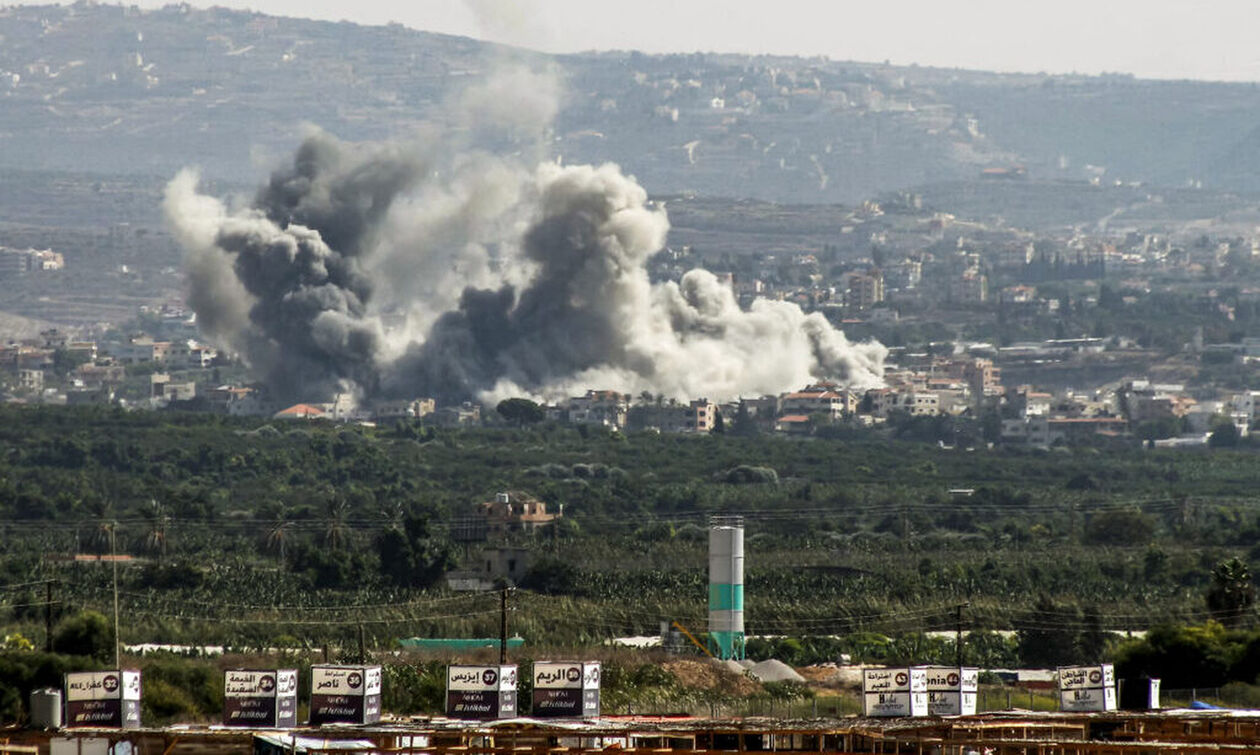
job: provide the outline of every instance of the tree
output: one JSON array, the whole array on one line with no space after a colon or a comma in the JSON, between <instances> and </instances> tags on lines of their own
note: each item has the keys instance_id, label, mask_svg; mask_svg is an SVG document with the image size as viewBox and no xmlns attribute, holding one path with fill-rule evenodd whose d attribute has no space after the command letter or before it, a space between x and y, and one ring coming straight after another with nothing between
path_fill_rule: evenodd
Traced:
<instances>
[{"instance_id":1,"label":"tree","mask_svg":"<svg viewBox=\"0 0 1260 755\"><path fill-rule=\"evenodd\" d=\"M276 511L273 521L268 524L264 537L264 547L269 551L276 554L281 563L285 560L294 527L291 512L287 507L282 507Z\"/></svg>"},{"instance_id":2,"label":"tree","mask_svg":"<svg viewBox=\"0 0 1260 755\"><path fill-rule=\"evenodd\" d=\"M1075 628L1084 625L1084 616L1078 607L1057 604L1047 596L1042 596L1035 605L1017 625L1017 645L1021 662L1032 667L1049 667L1082 663L1086 653L1093 655L1093 647L1082 647L1082 639L1088 641L1093 638L1081 638L1081 632Z\"/></svg>"},{"instance_id":3,"label":"tree","mask_svg":"<svg viewBox=\"0 0 1260 755\"><path fill-rule=\"evenodd\" d=\"M519 427L528 424L535 424L545 419L545 412L536 402L523 398L512 398L501 401L495 410L507 421L515 424Z\"/></svg>"},{"instance_id":4,"label":"tree","mask_svg":"<svg viewBox=\"0 0 1260 755\"><path fill-rule=\"evenodd\" d=\"M106 661L113 659L115 650L113 631L109 621L103 614L89 610L85 610L60 622L54 630L52 644L56 652L72 655L87 656Z\"/></svg>"},{"instance_id":5,"label":"tree","mask_svg":"<svg viewBox=\"0 0 1260 755\"><path fill-rule=\"evenodd\" d=\"M1158 626L1150 630L1144 639L1127 643L1119 650L1116 667L1117 676L1124 678L1161 678L1166 688L1183 688L1217 686L1229 681L1231 658L1241 654L1231 647L1230 633L1217 622L1210 621L1201 626Z\"/></svg>"},{"instance_id":6,"label":"tree","mask_svg":"<svg viewBox=\"0 0 1260 755\"><path fill-rule=\"evenodd\" d=\"M1236 626L1255 601L1255 589L1248 565L1239 558L1235 557L1218 564L1212 571L1211 584L1206 597L1208 609L1216 620L1226 626Z\"/></svg>"},{"instance_id":7,"label":"tree","mask_svg":"<svg viewBox=\"0 0 1260 755\"><path fill-rule=\"evenodd\" d=\"M348 521L349 506L343 498L337 498L328 502L327 515L324 521L324 544L330 551L339 551L346 547L351 538L351 532Z\"/></svg>"},{"instance_id":8,"label":"tree","mask_svg":"<svg viewBox=\"0 0 1260 755\"><path fill-rule=\"evenodd\" d=\"M170 522L170 517L166 512L165 507L155 499L151 499L141 510L141 514L146 523L146 533L142 543L145 551L157 557L159 561L166 555L168 542L166 530Z\"/></svg>"},{"instance_id":9,"label":"tree","mask_svg":"<svg viewBox=\"0 0 1260 755\"><path fill-rule=\"evenodd\" d=\"M1235 424L1226 417L1224 420L1216 424L1209 437L1208 442L1209 446L1215 448L1230 448L1235 447L1239 444L1240 434Z\"/></svg>"},{"instance_id":10,"label":"tree","mask_svg":"<svg viewBox=\"0 0 1260 755\"><path fill-rule=\"evenodd\" d=\"M1113 510L1096 513L1090 519L1085 529L1085 542L1098 545L1132 546L1148 544L1153 536L1155 527L1149 516L1138 510Z\"/></svg>"},{"instance_id":11,"label":"tree","mask_svg":"<svg viewBox=\"0 0 1260 755\"><path fill-rule=\"evenodd\" d=\"M381 574L399 586L421 588L427 588L436 584L448 570L455 566L454 547L449 540L431 530L432 517L424 514L406 516L401 527L388 527L376 538Z\"/></svg>"},{"instance_id":12,"label":"tree","mask_svg":"<svg viewBox=\"0 0 1260 755\"><path fill-rule=\"evenodd\" d=\"M754 437L760 434L760 429L748 410L746 403L741 399L732 426L732 434L742 437Z\"/></svg>"},{"instance_id":13,"label":"tree","mask_svg":"<svg viewBox=\"0 0 1260 755\"><path fill-rule=\"evenodd\" d=\"M94 524L88 535L88 545L92 552L98 554L105 554L110 552L112 547L117 548L115 527L115 523L112 519L114 511L112 500L106 498L94 497L87 502L86 507L95 520Z\"/></svg>"},{"instance_id":14,"label":"tree","mask_svg":"<svg viewBox=\"0 0 1260 755\"><path fill-rule=\"evenodd\" d=\"M712 429L712 433L719 434L725 434L726 430L724 418L721 412L717 411L715 414L715 418L714 425Z\"/></svg>"},{"instance_id":15,"label":"tree","mask_svg":"<svg viewBox=\"0 0 1260 755\"><path fill-rule=\"evenodd\" d=\"M551 557L540 560L528 569L521 582L522 588L549 595L570 594L577 591L581 576L573 564L563 559Z\"/></svg>"}]
</instances>

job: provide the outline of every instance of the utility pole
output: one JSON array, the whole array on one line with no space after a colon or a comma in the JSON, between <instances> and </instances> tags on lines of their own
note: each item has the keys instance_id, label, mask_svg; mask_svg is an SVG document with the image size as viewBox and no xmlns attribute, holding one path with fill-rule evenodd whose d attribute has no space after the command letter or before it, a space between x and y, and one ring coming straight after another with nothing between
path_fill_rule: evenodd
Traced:
<instances>
[{"instance_id":1,"label":"utility pole","mask_svg":"<svg viewBox=\"0 0 1260 755\"><path fill-rule=\"evenodd\" d=\"M956 605L956 664L961 668L963 664L963 617L962 613L964 608L969 607L969 601Z\"/></svg>"},{"instance_id":2,"label":"utility pole","mask_svg":"<svg viewBox=\"0 0 1260 755\"><path fill-rule=\"evenodd\" d=\"M53 580L49 580L45 582L46 592L46 597L44 614L46 634L45 650L49 653L53 652L52 612Z\"/></svg>"},{"instance_id":3,"label":"utility pole","mask_svg":"<svg viewBox=\"0 0 1260 755\"><path fill-rule=\"evenodd\" d=\"M110 531L110 542L112 569L113 593L113 617L114 621L115 657L114 668L121 671L121 640L119 632L119 614L118 569L116 546L116 538L117 520L111 522Z\"/></svg>"},{"instance_id":4,"label":"utility pole","mask_svg":"<svg viewBox=\"0 0 1260 755\"><path fill-rule=\"evenodd\" d=\"M508 600L509 588L505 586L501 589L500 600L500 656L499 661L501 665L506 664L507 660L508 624Z\"/></svg>"}]
</instances>

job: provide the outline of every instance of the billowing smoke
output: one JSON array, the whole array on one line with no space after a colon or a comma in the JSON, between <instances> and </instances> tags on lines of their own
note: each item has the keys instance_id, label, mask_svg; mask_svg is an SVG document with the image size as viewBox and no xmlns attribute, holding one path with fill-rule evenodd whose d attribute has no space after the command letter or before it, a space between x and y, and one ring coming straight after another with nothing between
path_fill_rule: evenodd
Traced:
<instances>
[{"instance_id":1,"label":"billowing smoke","mask_svg":"<svg viewBox=\"0 0 1260 755\"><path fill-rule=\"evenodd\" d=\"M881 383L884 348L877 344L852 344L820 314L805 315L796 304L758 300L749 311L741 311L731 290L705 270L692 270L678 283L650 284L647 260L663 246L669 225L663 208L651 206L643 189L614 165L563 167L545 163L536 173L536 217L524 235L520 253L535 266L535 275L523 288L465 289L458 309L441 316L428 335L400 360L387 383L395 393L406 387L449 400L472 394L488 398L523 394L566 395L592 387L610 387L629 392L649 391L675 397L727 398L778 392L823 376L867 386Z\"/></svg>"},{"instance_id":2,"label":"billowing smoke","mask_svg":"<svg viewBox=\"0 0 1260 755\"><path fill-rule=\"evenodd\" d=\"M197 193L195 173L183 172L168 186L165 204L169 220L187 253L191 304L207 337L239 354L281 400L323 401L346 391L363 398L432 396L447 401L526 395L550 399L594 388L721 400L784 391L823 377L864 387L881 384L885 349L877 343L852 344L822 316L786 302L761 300L742 311L730 289L705 270L692 270L677 283L651 284L648 259L665 245L667 213L615 165L563 167L550 161L528 170L520 159L474 150L437 128L407 143L357 145L315 132L251 200L239 207ZM551 118L554 107L516 107L507 129L544 132L530 117ZM484 122L495 98L464 92L457 102ZM493 77L486 87L504 87Z\"/></svg>"},{"instance_id":3,"label":"billowing smoke","mask_svg":"<svg viewBox=\"0 0 1260 755\"><path fill-rule=\"evenodd\" d=\"M247 209L229 213L221 202L196 194L196 176L185 171L167 187L165 207L189 256L190 301L205 333L224 345L239 352L278 395L326 397L342 391L375 392L383 334L380 319L370 316L367 305L374 287L359 258L373 248L383 218L396 197L415 182L424 164L413 152L390 145L369 147L345 145L319 133L304 141L291 167L277 171Z\"/></svg>"}]
</instances>

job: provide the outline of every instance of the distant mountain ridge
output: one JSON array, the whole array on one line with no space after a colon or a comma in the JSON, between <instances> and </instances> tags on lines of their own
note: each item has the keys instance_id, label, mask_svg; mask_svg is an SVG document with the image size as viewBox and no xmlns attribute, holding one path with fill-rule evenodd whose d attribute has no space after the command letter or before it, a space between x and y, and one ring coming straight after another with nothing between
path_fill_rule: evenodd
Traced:
<instances>
[{"instance_id":1,"label":"distant mountain ridge","mask_svg":"<svg viewBox=\"0 0 1260 755\"><path fill-rule=\"evenodd\" d=\"M602 53L555 56L516 52L529 60L554 62L564 73L568 93L547 142L565 162L618 162L655 194L742 196L781 202L849 202L921 184L974 179L985 169L1025 166L1030 177L1205 187L1245 192L1260 191L1260 87L1250 84L1147 81L1124 77L1021 75L765 56ZM303 124L315 124L346 139L379 139L408 135L425 122L440 118L450 92L487 71L506 51L490 43L390 26L376 27L282 18L225 9L196 10L179 4L153 11L82 2L67 6L19 6L0 9L0 167L167 175L196 163L215 179L249 182L295 146Z\"/></svg>"}]
</instances>

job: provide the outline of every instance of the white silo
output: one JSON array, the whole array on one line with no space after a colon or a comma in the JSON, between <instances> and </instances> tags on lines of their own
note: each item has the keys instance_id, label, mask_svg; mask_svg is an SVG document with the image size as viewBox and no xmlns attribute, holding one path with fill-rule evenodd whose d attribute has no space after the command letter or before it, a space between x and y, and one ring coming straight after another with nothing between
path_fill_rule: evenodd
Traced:
<instances>
[{"instance_id":1,"label":"white silo","mask_svg":"<svg viewBox=\"0 0 1260 755\"><path fill-rule=\"evenodd\" d=\"M742 516L716 516L710 518L709 543L709 648L720 659L743 659L745 655L744 600L743 576L744 568L744 524Z\"/></svg>"}]
</instances>

